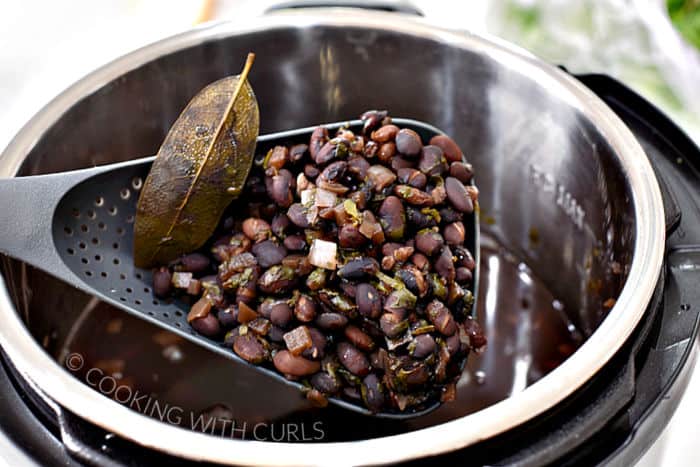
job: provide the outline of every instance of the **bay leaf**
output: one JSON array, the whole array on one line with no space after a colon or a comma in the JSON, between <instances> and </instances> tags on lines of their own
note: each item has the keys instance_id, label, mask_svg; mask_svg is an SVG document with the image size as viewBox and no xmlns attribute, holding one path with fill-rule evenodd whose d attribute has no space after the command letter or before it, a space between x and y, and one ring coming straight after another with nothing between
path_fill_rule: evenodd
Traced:
<instances>
[{"instance_id":1,"label":"bay leaf","mask_svg":"<svg viewBox=\"0 0 700 467\"><path fill-rule=\"evenodd\" d=\"M202 246L212 235L225 209L241 192L252 165L259 128L259 111L256 97L247 77L255 55L250 53L241 75L226 77L207 86L192 99L173 125L160 148L141 191L138 202L134 230L134 262L137 267L150 267L167 263Z\"/></svg>"}]
</instances>

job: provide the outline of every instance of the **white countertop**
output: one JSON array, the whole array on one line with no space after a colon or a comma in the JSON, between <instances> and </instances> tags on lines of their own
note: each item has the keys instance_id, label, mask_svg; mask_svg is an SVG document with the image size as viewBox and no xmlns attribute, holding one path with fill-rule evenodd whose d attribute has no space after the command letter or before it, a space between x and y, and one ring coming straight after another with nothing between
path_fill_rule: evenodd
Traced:
<instances>
[{"instance_id":1,"label":"white countertop","mask_svg":"<svg viewBox=\"0 0 700 467\"><path fill-rule=\"evenodd\" d=\"M261 2L253 0L220 1L208 6L208 1L126 0L57 2L33 0L3 2L0 12L0 151L25 122L47 102L74 81L97 67L126 52L191 26L200 15L221 18L234 14L256 15L262 11ZM639 464L645 467L660 465L669 466L700 465L700 453L695 444L700 425L700 372L695 372L680 406L662 436L651 448ZM456 2L448 3L443 0L418 0L413 2L438 24L450 27L461 27L479 31L489 29L484 19L488 13L482 2L468 2L455 8ZM6 447L0 439L0 461L12 465L18 465L5 454ZM535 3L529 0L520 3L528 4Z\"/></svg>"}]
</instances>

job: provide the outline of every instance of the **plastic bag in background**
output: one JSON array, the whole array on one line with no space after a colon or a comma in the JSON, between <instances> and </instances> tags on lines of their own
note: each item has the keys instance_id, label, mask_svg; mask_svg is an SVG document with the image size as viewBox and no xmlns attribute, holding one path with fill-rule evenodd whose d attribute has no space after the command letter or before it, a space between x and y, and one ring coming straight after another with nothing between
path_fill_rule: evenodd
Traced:
<instances>
[{"instance_id":1,"label":"plastic bag in background","mask_svg":"<svg viewBox=\"0 0 700 467\"><path fill-rule=\"evenodd\" d=\"M630 86L664 110L700 144L700 54L681 38L670 22L664 0L582 0L574 2L566 0L504 0L490 2L486 17L486 27L489 32L522 46L551 63L563 65L572 72L597 72L609 74Z\"/></svg>"}]
</instances>

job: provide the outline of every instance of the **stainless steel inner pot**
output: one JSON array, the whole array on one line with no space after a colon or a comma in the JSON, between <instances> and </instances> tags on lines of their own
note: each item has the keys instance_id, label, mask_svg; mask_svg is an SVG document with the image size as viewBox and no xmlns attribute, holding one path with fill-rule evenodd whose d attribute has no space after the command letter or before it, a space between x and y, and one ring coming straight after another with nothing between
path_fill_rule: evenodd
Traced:
<instances>
[{"instance_id":1,"label":"stainless steel inner pot","mask_svg":"<svg viewBox=\"0 0 700 467\"><path fill-rule=\"evenodd\" d=\"M417 19L392 13L333 9L285 13L204 27L158 42L110 63L66 90L29 122L0 157L0 176L30 175L79 168L154 154L168 129L188 100L205 84L237 71L248 50L258 55L250 78L260 103L262 133L352 118L369 108L389 108L392 115L428 121L456 138L475 167L480 189L482 229L496 244L505 245L546 287L586 342L561 365L521 392L468 415L431 426L409 426L404 433L345 442L275 443L235 440L188 431L148 417L101 394L57 363L74 348L76 330L85 324L88 311L93 324L116 315L87 296L35 270L7 259L3 265L4 287L0 287L0 308L4 323L0 330L0 344L18 369L52 399L79 416L135 442L183 457L227 463L268 465L309 464L355 465L393 462L457 449L515 427L558 403L597 372L619 348L640 320L658 279L665 240L662 205L658 185L644 153L623 123L592 93L562 71L508 45L492 39L443 30ZM92 342L111 342L127 361L149 362L137 333L102 338L99 329ZM179 378L214 379L211 369L184 365ZM487 304L482 324L489 330L496 318ZM232 390L245 393L245 384L228 375ZM244 416L265 418L259 404ZM492 337L489 346L502 346L504 341ZM280 401L269 401L267 406L280 411ZM167 334L152 338L168 343Z\"/></svg>"}]
</instances>

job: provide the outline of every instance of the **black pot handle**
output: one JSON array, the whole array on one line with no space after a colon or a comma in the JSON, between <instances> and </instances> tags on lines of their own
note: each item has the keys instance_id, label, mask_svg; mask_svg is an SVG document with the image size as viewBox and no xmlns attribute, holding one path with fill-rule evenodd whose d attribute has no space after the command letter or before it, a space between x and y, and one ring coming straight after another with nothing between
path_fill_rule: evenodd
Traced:
<instances>
[{"instance_id":1,"label":"black pot handle","mask_svg":"<svg viewBox=\"0 0 700 467\"><path fill-rule=\"evenodd\" d=\"M622 83L609 76L600 74L581 74L574 76L601 98L619 114L627 124L635 123L644 127L646 135L663 139L664 150L671 153L675 153L680 157L690 154L698 154L698 148L682 130L659 109L634 91ZM681 222L681 210L678 201L663 172L653 158L649 157L657 178L663 199L667 235L671 235ZM631 117L637 122L628 122ZM670 153L665 155L671 157Z\"/></svg>"},{"instance_id":2,"label":"black pot handle","mask_svg":"<svg viewBox=\"0 0 700 467\"><path fill-rule=\"evenodd\" d=\"M292 1L281 2L266 9L265 13L281 10L292 9L312 8L333 7L337 7L356 8L410 14L418 16L425 16L420 10L409 2L404 0L341 0L337 1L327 0L290 0Z\"/></svg>"}]
</instances>

